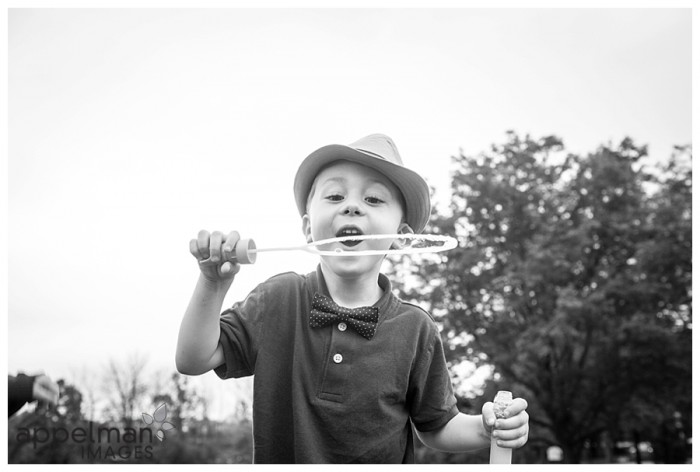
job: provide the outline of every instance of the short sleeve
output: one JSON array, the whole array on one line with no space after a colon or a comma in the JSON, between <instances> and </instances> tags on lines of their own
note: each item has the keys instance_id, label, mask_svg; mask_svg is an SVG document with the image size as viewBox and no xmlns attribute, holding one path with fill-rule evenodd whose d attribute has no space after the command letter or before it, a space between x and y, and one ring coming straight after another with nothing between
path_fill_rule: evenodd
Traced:
<instances>
[{"instance_id":1,"label":"short sleeve","mask_svg":"<svg viewBox=\"0 0 700 472\"><path fill-rule=\"evenodd\" d=\"M20 409L28 402L32 401L33 397L33 387L36 376L28 376L24 374L19 374L15 377L8 375L8 412L10 416Z\"/></svg>"},{"instance_id":2,"label":"short sleeve","mask_svg":"<svg viewBox=\"0 0 700 472\"><path fill-rule=\"evenodd\" d=\"M252 291L243 302L237 302L229 309L223 312L220 318L220 337L219 342L222 347L224 356L224 363L213 370L221 379L244 377L254 375L257 353L261 343L265 317L265 287L263 283Z\"/></svg>"},{"instance_id":3,"label":"short sleeve","mask_svg":"<svg viewBox=\"0 0 700 472\"><path fill-rule=\"evenodd\" d=\"M454 395L450 376L448 371L441 340L437 328L433 327L429 338L424 347L424 351L420 357L413 372L409 389L408 406L412 422L418 431L431 431L442 427L458 414L457 403Z\"/></svg>"}]
</instances>

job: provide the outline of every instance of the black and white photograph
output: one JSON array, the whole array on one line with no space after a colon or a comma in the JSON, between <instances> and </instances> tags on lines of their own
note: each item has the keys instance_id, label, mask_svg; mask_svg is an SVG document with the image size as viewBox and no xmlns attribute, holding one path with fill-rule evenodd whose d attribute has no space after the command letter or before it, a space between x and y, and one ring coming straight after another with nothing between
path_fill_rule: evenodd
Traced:
<instances>
[{"instance_id":1,"label":"black and white photograph","mask_svg":"<svg viewBox=\"0 0 700 472\"><path fill-rule=\"evenodd\" d=\"M692 186L693 20L698 15L691 2L536 5L440 2L241 3L207 2L10 3L5 10L7 139L4 286L8 417L2 442L8 464L482 464L693 464Z\"/></svg>"}]
</instances>

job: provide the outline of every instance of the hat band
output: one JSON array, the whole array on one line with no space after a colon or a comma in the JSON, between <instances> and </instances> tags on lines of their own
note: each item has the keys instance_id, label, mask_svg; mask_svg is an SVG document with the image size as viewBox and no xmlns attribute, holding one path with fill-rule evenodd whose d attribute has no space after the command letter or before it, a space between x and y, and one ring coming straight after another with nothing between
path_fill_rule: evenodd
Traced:
<instances>
[{"instance_id":1,"label":"hat band","mask_svg":"<svg viewBox=\"0 0 700 472\"><path fill-rule=\"evenodd\" d=\"M357 150L369 155L373 157L379 158L388 162L391 162L380 154L377 154L371 151L359 148L354 148Z\"/></svg>"}]
</instances>

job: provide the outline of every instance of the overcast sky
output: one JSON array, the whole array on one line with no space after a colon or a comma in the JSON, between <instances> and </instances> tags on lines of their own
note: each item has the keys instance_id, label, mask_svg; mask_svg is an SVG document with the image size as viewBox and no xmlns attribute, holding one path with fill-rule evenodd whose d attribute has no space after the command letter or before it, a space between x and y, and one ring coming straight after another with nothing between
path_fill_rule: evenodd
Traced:
<instances>
[{"instance_id":1,"label":"overcast sky","mask_svg":"<svg viewBox=\"0 0 700 472\"><path fill-rule=\"evenodd\" d=\"M348 143L374 131L389 134L396 142L405 163L438 188L438 203L448 199L450 157L459 153L476 154L503 140L507 129L537 137L552 134L562 137L569 152L586 153L609 141L616 143L626 136L648 146L652 159L667 160L674 145L691 142L691 10L609 9L575 10L452 9L128 10L10 10L9 15L9 204L8 277L9 371L44 371L57 378L84 369L96 369L136 351L148 356L150 365L174 370L174 353L180 321L198 276L197 264L188 251L188 242L201 229L229 231L235 229L262 247L303 243L300 219L293 202L292 181L298 164L308 153L325 144ZM242 268L226 302L231 304L269 276L285 271L309 272L317 264L315 257L304 253L261 254L256 264Z\"/></svg>"}]
</instances>

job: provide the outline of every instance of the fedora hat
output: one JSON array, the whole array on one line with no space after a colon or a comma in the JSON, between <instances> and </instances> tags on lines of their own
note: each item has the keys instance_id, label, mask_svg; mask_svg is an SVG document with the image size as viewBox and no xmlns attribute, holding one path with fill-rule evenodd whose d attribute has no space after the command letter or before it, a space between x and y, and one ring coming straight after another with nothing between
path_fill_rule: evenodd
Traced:
<instances>
[{"instance_id":1,"label":"fedora hat","mask_svg":"<svg viewBox=\"0 0 700 472\"><path fill-rule=\"evenodd\" d=\"M361 164L378 171L394 183L401 193L406 204L405 213L406 222L410 225L414 232L418 233L423 230L429 219L431 209L429 188L425 180L418 174L404 166L396 146L390 137L382 134L372 134L347 145L331 144L318 149L305 158L299 167L294 182L294 194L299 213L303 216L306 212L307 200L316 176L324 167L335 161L344 160Z\"/></svg>"}]
</instances>

